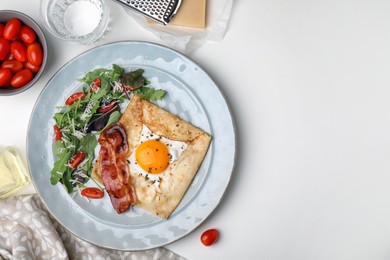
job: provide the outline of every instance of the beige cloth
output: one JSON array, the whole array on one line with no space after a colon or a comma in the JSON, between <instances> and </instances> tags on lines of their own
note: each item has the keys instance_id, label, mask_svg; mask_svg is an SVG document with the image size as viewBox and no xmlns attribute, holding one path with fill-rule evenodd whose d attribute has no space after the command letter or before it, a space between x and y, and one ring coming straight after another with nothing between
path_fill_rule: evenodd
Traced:
<instances>
[{"instance_id":1,"label":"beige cloth","mask_svg":"<svg viewBox=\"0 0 390 260\"><path fill-rule=\"evenodd\" d=\"M85 241L75 236L58 223L48 212L37 194L29 195L13 197L0 201L0 259L92 259L96 260L103 259L124 259L141 260L156 259L183 260L185 259L164 248L153 249L142 251L126 252L102 248Z\"/></svg>"}]
</instances>

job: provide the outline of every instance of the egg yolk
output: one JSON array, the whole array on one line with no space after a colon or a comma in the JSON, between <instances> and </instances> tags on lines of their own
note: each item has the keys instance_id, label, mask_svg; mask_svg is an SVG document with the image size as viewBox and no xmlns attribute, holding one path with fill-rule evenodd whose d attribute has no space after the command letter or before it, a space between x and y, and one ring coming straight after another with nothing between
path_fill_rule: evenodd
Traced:
<instances>
[{"instance_id":1,"label":"egg yolk","mask_svg":"<svg viewBox=\"0 0 390 260\"><path fill-rule=\"evenodd\" d=\"M138 164L141 168L148 172L152 174L157 174L162 172L168 167L169 161L169 152L167 146L163 143L157 140L149 140L140 144L136 150L135 157Z\"/></svg>"}]
</instances>

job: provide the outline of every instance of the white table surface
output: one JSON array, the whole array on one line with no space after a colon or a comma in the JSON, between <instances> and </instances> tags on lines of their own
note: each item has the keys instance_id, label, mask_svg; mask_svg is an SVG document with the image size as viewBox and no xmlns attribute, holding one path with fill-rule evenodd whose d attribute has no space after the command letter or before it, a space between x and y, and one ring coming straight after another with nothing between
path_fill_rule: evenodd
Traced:
<instances>
[{"instance_id":1,"label":"white table surface","mask_svg":"<svg viewBox=\"0 0 390 260\"><path fill-rule=\"evenodd\" d=\"M390 5L390 1L378 0L331 0L327 1L311 0L243 0L235 2L230 25L222 43L209 42L188 56L207 71L223 91L231 107L237 127L237 164L229 187L221 203L209 218L190 234L165 247L189 259L367 259L390 259ZM50 57L46 72L34 88L15 96L0 98L0 144L17 146L26 156L26 132L31 111L40 92L51 77L63 64L90 47L61 42L48 34ZM122 40L141 40L162 43L157 37L134 22L123 10L121 5L110 2L111 15L110 28L97 45ZM0 9L14 9L28 14L40 23L38 0L1 0ZM221 233L218 243L211 247L203 247L199 240L200 234L208 228L218 228ZM23 191L34 191L31 186Z\"/></svg>"}]
</instances>

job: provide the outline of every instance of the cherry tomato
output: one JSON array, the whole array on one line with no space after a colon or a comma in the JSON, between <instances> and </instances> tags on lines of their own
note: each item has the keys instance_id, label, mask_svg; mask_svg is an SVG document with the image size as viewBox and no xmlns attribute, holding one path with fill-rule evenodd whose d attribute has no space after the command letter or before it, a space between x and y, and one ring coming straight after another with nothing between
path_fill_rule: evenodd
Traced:
<instances>
[{"instance_id":1,"label":"cherry tomato","mask_svg":"<svg viewBox=\"0 0 390 260\"><path fill-rule=\"evenodd\" d=\"M90 90L91 89L94 93L95 92L99 89L100 89L101 85L101 80L100 78L96 78L91 84Z\"/></svg>"},{"instance_id":2,"label":"cherry tomato","mask_svg":"<svg viewBox=\"0 0 390 260\"><path fill-rule=\"evenodd\" d=\"M9 51L4 60L15 60L15 59L11 53L10 51Z\"/></svg>"},{"instance_id":3,"label":"cherry tomato","mask_svg":"<svg viewBox=\"0 0 390 260\"><path fill-rule=\"evenodd\" d=\"M116 101L112 101L112 102L105 106L99 107L97 110L97 112L104 113L109 111L113 108L115 107L116 103Z\"/></svg>"},{"instance_id":4,"label":"cherry tomato","mask_svg":"<svg viewBox=\"0 0 390 260\"><path fill-rule=\"evenodd\" d=\"M9 83L12 77L12 73L10 69L6 68L1 68L0 71L0 87L5 86L7 86Z\"/></svg>"},{"instance_id":5,"label":"cherry tomato","mask_svg":"<svg viewBox=\"0 0 390 260\"><path fill-rule=\"evenodd\" d=\"M9 68L13 74L23 69L23 63L20 62L16 60L6 60L1 64L1 68Z\"/></svg>"},{"instance_id":6,"label":"cherry tomato","mask_svg":"<svg viewBox=\"0 0 390 260\"><path fill-rule=\"evenodd\" d=\"M61 140L62 136L62 133L60 129L57 125L54 125L54 135L55 141Z\"/></svg>"},{"instance_id":7,"label":"cherry tomato","mask_svg":"<svg viewBox=\"0 0 390 260\"><path fill-rule=\"evenodd\" d=\"M65 102L66 105L71 105L75 102L81 99L84 99L86 95L84 92L77 92L75 93L68 97L68 98Z\"/></svg>"},{"instance_id":8,"label":"cherry tomato","mask_svg":"<svg viewBox=\"0 0 390 260\"><path fill-rule=\"evenodd\" d=\"M25 62L27 59L27 53L25 45L21 42L16 40L16 41L11 42L10 47L10 51L14 58L19 61L21 62Z\"/></svg>"},{"instance_id":9,"label":"cherry tomato","mask_svg":"<svg viewBox=\"0 0 390 260\"><path fill-rule=\"evenodd\" d=\"M23 63L24 68L27 69L31 70L34 73L38 73L41 67L42 66L37 66L33 65L27 61Z\"/></svg>"},{"instance_id":10,"label":"cherry tomato","mask_svg":"<svg viewBox=\"0 0 390 260\"><path fill-rule=\"evenodd\" d=\"M83 151L81 151L77 152L74 156L72 156L68 163L70 168L73 169L77 168L77 167L85 158L87 154Z\"/></svg>"},{"instance_id":11,"label":"cherry tomato","mask_svg":"<svg viewBox=\"0 0 390 260\"><path fill-rule=\"evenodd\" d=\"M21 87L25 85L33 79L33 74L30 70L26 69L24 69L17 72L17 73L13 75L10 82L11 86L16 88Z\"/></svg>"},{"instance_id":12,"label":"cherry tomato","mask_svg":"<svg viewBox=\"0 0 390 260\"><path fill-rule=\"evenodd\" d=\"M41 46L38 42L34 42L33 44L28 45L27 50L27 60L32 64L36 66L40 66L42 64L43 60L43 51Z\"/></svg>"},{"instance_id":13,"label":"cherry tomato","mask_svg":"<svg viewBox=\"0 0 390 260\"><path fill-rule=\"evenodd\" d=\"M97 188L93 187L87 187L89 188L85 188L81 191L81 195L90 198L95 199L99 199L103 197L104 196L104 192L101 190Z\"/></svg>"},{"instance_id":14,"label":"cherry tomato","mask_svg":"<svg viewBox=\"0 0 390 260\"><path fill-rule=\"evenodd\" d=\"M0 39L0 60L3 60L7 58L10 52L9 53L10 46L10 42L6 39L2 37Z\"/></svg>"},{"instance_id":15,"label":"cherry tomato","mask_svg":"<svg viewBox=\"0 0 390 260\"><path fill-rule=\"evenodd\" d=\"M4 28L3 35L7 40L12 40L18 36L19 36L20 31L22 26L22 21L17 18L12 18L6 23Z\"/></svg>"},{"instance_id":16,"label":"cherry tomato","mask_svg":"<svg viewBox=\"0 0 390 260\"><path fill-rule=\"evenodd\" d=\"M23 25L21 28L19 36L22 41L28 44L31 44L35 42L36 38L36 34L34 30L30 27L26 25Z\"/></svg>"},{"instance_id":17,"label":"cherry tomato","mask_svg":"<svg viewBox=\"0 0 390 260\"><path fill-rule=\"evenodd\" d=\"M0 23L0 37L2 37L3 36L4 28L5 27L3 23Z\"/></svg>"},{"instance_id":18,"label":"cherry tomato","mask_svg":"<svg viewBox=\"0 0 390 260\"><path fill-rule=\"evenodd\" d=\"M208 246L210 246L216 242L219 236L219 231L216 229L209 229L202 233L201 237L201 241L203 245Z\"/></svg>"}]
</instances>

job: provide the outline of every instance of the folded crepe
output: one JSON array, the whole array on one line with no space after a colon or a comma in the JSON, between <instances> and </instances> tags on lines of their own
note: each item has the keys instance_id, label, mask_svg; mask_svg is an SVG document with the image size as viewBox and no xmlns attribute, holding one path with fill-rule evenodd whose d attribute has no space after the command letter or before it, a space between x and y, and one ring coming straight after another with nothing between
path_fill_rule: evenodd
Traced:
<instances>
[{"instance_id":1,"label":"folded crepe","mask_svg":"<svg viewBox=\"0 0 390 260\"><path fill-rule=\"evenodd\" d=\"M128 149L126 157L130 157L140 143L142 130L145 125L148 128L155 134L171 140L183 142L186 144L186 148L175 161L170 163L168 167L169 170L159 175L159 182L157 186L149 179L137 172L130 171L129 182L134 187L136 198L135 205L161 217L167 219L179 204L185 194L198 170L208 150L212 137L207 133L196 127L190 123L146 100L135 95L131 100L119 122L125 130L127 141ZM92 177L101 182L101 167L99 157L94 165Z\"/></svg>"}]
</instances>

